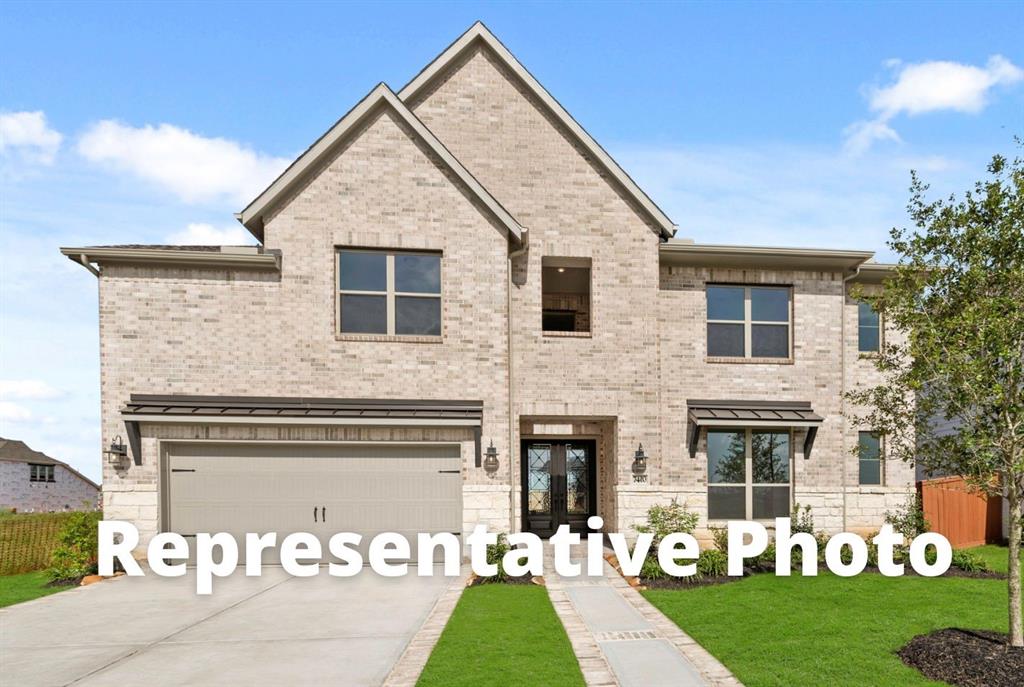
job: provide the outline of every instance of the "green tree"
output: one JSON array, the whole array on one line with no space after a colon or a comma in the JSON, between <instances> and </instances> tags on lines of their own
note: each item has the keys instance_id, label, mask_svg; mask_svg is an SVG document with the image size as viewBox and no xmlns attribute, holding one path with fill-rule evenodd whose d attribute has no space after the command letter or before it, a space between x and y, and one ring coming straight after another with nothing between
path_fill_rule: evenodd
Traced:
<instances>
[{"instance_id":1,"label":"green tree","mask_svg":"<svg viewBox=\"0 0 1024 687\"><path fill-rule=\"evenodd\" d=\"M899 264L878 293L856 293L874 305L888 325L902 334L884 346L875 363L884 380L876 387L856 389L848 393L857 420L884 434L889 457L918 463L927 470L963 475L973 488L990 495L1005 495L1010 504L1008 593L1011 645L1022 646L1020 553L1024 484L1024 165L1019 157L1011 161L996 155L988 166L988 176L960 199L928 200L928 186L914 173L908 210L916 228L892 230L889 246L899 257ZM953 433L937 431L941 421L953 421Z\"/></svg>"}]
</instances>

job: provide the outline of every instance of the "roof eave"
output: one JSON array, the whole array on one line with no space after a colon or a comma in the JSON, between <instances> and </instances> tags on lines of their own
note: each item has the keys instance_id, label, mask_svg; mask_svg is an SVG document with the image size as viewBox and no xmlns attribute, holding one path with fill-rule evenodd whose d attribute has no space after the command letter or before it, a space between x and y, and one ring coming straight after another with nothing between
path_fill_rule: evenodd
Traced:
<instances>
[{"instance_id":1,"label":"roof eave","mask_svg":"<svg viewBox=\"0 0 1024 687\"><path fill-rule=\"evenodd\" d=\"M74 262L81 264L98 276L100 272L92 265L117 264L156 265L187 267L228 268L258 270L279 270L281 257L275 253L229 253L208 251L166 250L138 248L125 249L118 248L62 247L60 252Z\"/></svg>"},{"instance_id":2,"label":"roof eave","mask_svg":"<svg viewBox=\"0 0 1024 687\"><path fill-rule=\"evenodd\" d=\"M822 269L848 271L863 265L874 256L872 251L842 250L708 244L662 243L659 249L660 262L669 265L704 267L724 267L774 269Z\"/></svg>"}]
</instances>

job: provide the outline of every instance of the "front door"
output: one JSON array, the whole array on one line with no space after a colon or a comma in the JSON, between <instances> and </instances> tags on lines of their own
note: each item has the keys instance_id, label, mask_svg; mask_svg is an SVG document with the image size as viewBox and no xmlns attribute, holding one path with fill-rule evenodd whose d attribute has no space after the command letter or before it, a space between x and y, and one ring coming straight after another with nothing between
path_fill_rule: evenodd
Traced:
<instances>
[{"instance_id":1,"label":"front door","mask_svg":"<svg viewBox=\"0 0 1024 687\"><path fill-rule=\"evenodd\" d=\"M575 532L587 532L587 518L596 513L596 476L595 441L545 441L529 440L522 443L524 520L524 529L544 537L552 535L560 525L566 524Z\"/></svg>"}]
</instances>

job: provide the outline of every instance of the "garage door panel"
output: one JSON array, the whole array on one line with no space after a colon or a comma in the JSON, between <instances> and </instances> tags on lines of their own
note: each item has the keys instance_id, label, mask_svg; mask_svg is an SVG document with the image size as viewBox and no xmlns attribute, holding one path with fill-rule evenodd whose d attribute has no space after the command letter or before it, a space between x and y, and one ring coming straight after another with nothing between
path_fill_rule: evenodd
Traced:
<instances>
[{"instance_id":1,"label":"garage door panel","mask_svg":"<svg viewBox=\"0 0 1024 687\"><path fill-rule=\"evenodd\" d=\"M246 532L278 532L278 541L291 532L304 531L319 535L327 552L327 539L335 532L357 532L367 538L384 531L398 532L410 538L414 550L416 532L460 532L462 524L461 501L462 480L459 447L450 445L343 445L179 444L168 447L167 489L169 529L183 534L226 531L240 538ZM321 509L314 523L314 507ZM326 523L319 517L326 512Z\"/></svg>"}]
</instances>

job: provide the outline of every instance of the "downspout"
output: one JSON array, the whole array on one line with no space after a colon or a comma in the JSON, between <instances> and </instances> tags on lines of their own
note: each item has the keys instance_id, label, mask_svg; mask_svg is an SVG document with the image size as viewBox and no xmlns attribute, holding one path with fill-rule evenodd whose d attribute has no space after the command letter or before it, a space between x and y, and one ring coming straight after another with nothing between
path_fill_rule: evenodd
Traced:
<instances>
[{"instance_id":1,"label":"downspout","mask_svg":"<svg viewBox=\"0 0 1024 687\"><path fill-rule=\"evenodd\" d=\"M841 365L840 394L841 428L840 440L841 456L842 520L842 532L847 531L847 466L846 462L848 458L847 437L846 398L845 400L847 370L845 353L847 344L845 336L846 323L845 303L847 295L847 284L860 274L862 262L856 265L853 272L843 278L840 311L841 316L840 321L841 341L840 345Z\"/></svg>"},{"instance_id":2,"label":"downspout","mask_svg":"<svg viewBox=\"0 0 1024 687\"><path fill-rule=\"evenodd\" d=\"M518 451L515 446L516 429L515 424L514 397L514 383L513 328L513 260L526 253L528 246L527 241L528 231L524 226L522 230L521 247L509 252L507 263L507 359L508 381L507 398L508 406L509 452L508 464L509 484L510 527L509 532L516 532L515 502L516 486L514 476L514 465L517 460Z\"/></svg>"}]
</instances>

